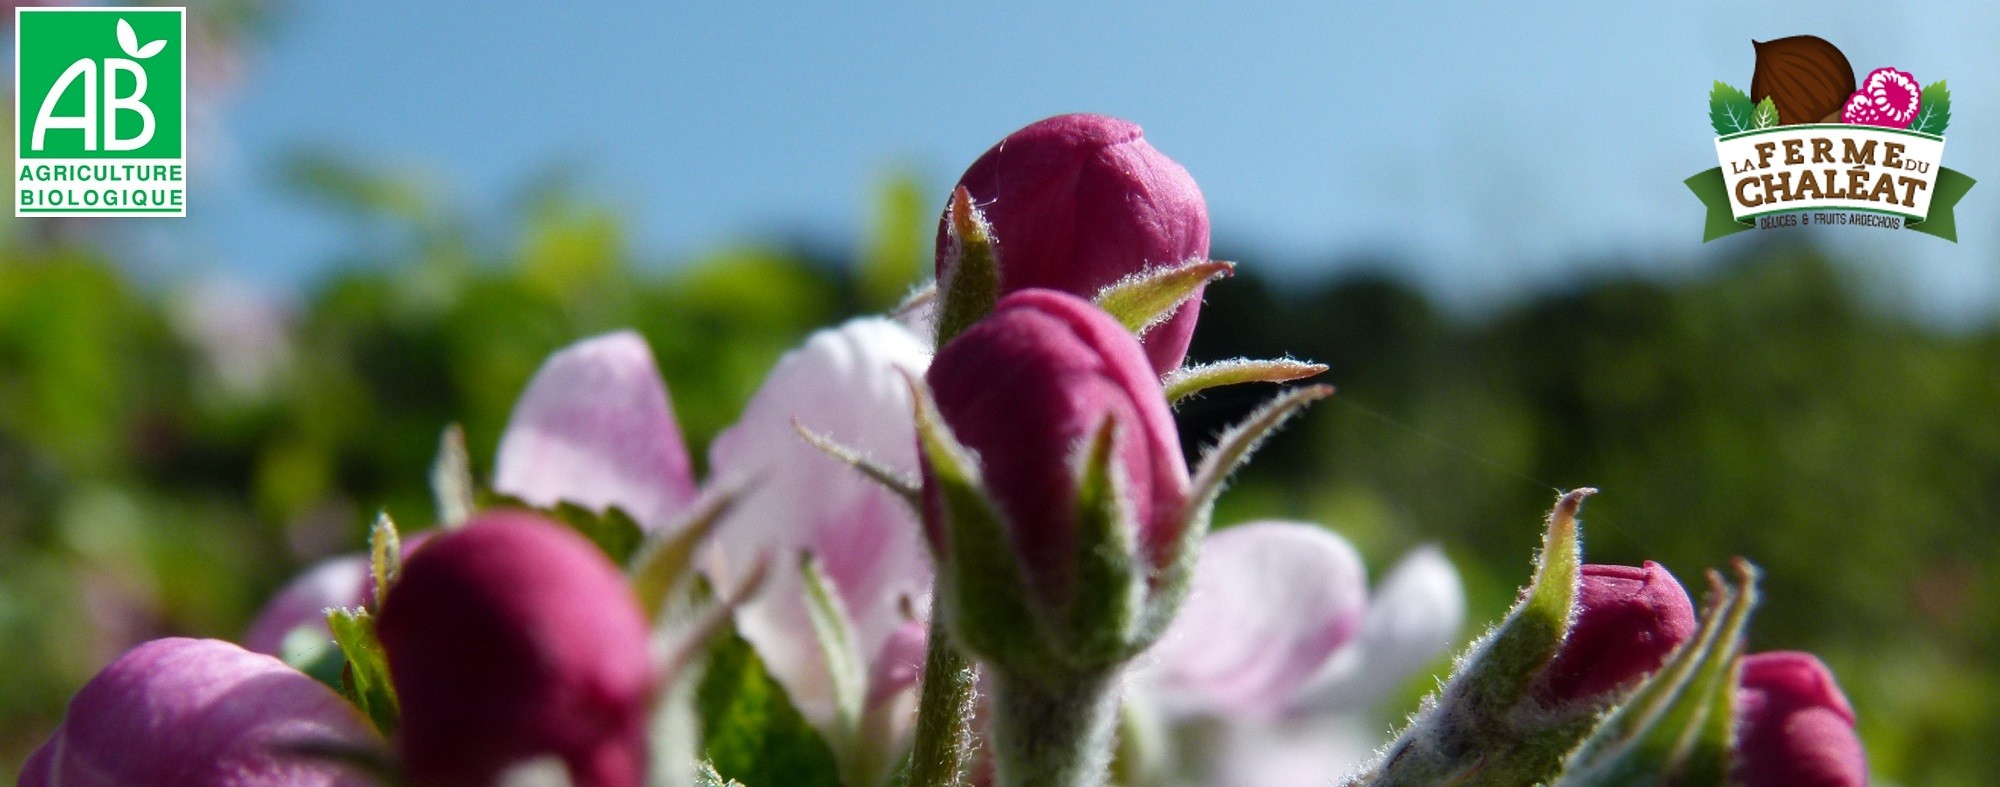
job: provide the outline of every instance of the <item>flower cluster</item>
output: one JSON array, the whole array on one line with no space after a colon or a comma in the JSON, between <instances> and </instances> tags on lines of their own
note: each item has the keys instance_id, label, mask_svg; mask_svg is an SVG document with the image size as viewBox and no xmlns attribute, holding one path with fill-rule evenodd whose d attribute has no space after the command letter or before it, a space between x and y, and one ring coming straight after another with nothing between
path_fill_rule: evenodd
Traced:
<instances>
[{"instance_id":1,"label":"flower cluster","mask_svg":"<svg viewBox=\"0 0 2000 787\"><path fill-rule=\"evenodd\" d=\"M1733 585L1714 575L1702 610L1663 566L1583 565L1578 544L1579 490L1558 502L1533 579L1509 617L1471 645L1421 711L1383 748L1362 718L1457 645L1464 612L1461 581L1440 547L1418 547L1371 588L1358 551L1320 523L1265 520L1212 528L1212 511L1228 477L1274 429L1331 388L1287 386L1189 461L1172 406L1219 384L1296 382L1325 368L1288 359L1185 363L1205 287L1232 269L1208 258L1208 213L1192 177L1121 119L1069 114L1035 123L1001 141L968 168L939 219L936 284L893 317L865 317L816 333L777 362L736 423L713 441L700 479L646 340L630 331L589 338L555 352L528 384L499 443L489 490L477 488L457 432L448 429L435 472L439 528L405 539L385 516L372 530L370 553L327 561L282 590L238 645L211 640L157 639L118 658L77 695L62 726L29 762L22 785L574 785L578 787L848 785L1079 787L1090 785L1498 784L1739 783L1751 786L1865 784L1853 713L1826 668L1806 653L1742 654L1755 571L1743 563Z\"/></svg>"}]
</instances>

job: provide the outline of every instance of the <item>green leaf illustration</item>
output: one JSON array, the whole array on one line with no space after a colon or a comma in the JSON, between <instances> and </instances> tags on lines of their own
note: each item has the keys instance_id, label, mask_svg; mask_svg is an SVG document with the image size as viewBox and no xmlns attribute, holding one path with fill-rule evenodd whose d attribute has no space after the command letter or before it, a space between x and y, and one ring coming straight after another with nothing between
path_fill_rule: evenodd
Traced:
<instances>
[{"instance_id":1,"label":"green leaf illustration","mask_svg":"<svg viewBox=\"0 0 2000 787\"><path fill-rule=\"evenodd\" d=\"M1759 129L1776 127L1779 123L1779 117L1776 105L1772 97L1767 96L1755 106L1752 116L1752 123L1754 127Z\"/></svg>"},{"instance_id":2,"label":"green leaf illustration","mask_svg":"<svg viewBox=\"0 0 2000 787\"><path fill-rule=\"evenodd\" d=\"M1948 126L1950 119L1950 94L1945 81L1941 80L1924 88L1921 94L1921 102L1917 116L1910 126L1910 130L1931 134L1942 135Z\"/></svg>"},{"instance_id":3,"label":"green leaf illustration","mask_svg":"<svg viewBox=\"0 0 2000 787\"><path fill-rule=\"evenodd\" d=\"M1710 117L1712 126L1718 135L1726 135L1754 129L1752 118L1755 110L1749 96L1738 89L1720 81L1716 81L1710 95Z\"/></svg>"}]
</instances>

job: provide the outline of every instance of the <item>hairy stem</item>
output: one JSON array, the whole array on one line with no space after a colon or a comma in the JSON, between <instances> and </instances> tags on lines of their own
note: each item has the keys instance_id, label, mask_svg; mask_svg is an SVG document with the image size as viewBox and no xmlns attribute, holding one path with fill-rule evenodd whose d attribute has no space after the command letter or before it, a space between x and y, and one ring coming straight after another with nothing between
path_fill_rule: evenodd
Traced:
<instances>
[{"instance_id":1,"label":"hairy stem","mask_svg":"<svg viewBox=\"0 0 2000 787\"><path fill-rule=\"evenodd\" d=\"M920 702L908 778L908 787L955 787L959 784L970 754L975 675L974 668L952 642L938 611L934 611L929 631L928 648L922 680Z\"/></svg>"},{"instance_id":2,"label":"hairy stem","mask_svg":"<svg viewBox=\"0 0 2000 787\"><path fill-rule=\"evenodd\" d=\"M1103 783L1111 752L1118 708L1117 669L1051 679L1046 676L1031 677L997 672L993 675L993 739L999 787L1096 787Z\"/></svg>"}]
</instances>

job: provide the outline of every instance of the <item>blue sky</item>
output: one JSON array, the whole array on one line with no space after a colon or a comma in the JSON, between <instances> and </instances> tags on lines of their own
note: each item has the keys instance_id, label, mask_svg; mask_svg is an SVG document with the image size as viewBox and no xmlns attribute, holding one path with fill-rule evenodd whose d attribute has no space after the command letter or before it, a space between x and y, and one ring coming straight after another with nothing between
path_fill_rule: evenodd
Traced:
<instances>
[{"instance_id":1,"label":"blue sky","mask_svg":"<svg viewBox=\"0 0 2000 787\"><path fill-rule=\"evenodd\" d=\"M313 280L343 247L339 223L285 195L273 167L279 153L310 144L425 173L439 189L484 210L557 162L581 164L589 191L628 210L641 250L664 261L775 232L845 242L865 223L869 183L891 167L915 167L939 195L967 162L1009 130L1052 113L1091 110L1130 118L1203 184L1219 242L1283 273L1314 271L1363 254L1406 261L1410 273L1464 304L1485 303L1613 264L1695 269L1755 242L1745 235L1701 245L1701 209L1680 181L1715 163L1704 109L1713 79L1748 88L1755 40L1809 32L1835 41L1861 73L1885 64L1951 83L1955 99L1945 163L1986 181L1960 207L1960 245L1912 233L1837 228L1784 231L1865 253L1887 299L1910 299L1946 321L1993 315L2000 293L2000 8L1992 2L1582 3L1285 3L1099 2L850 4L453 2L292 4L247 63L245 82L226 110L230 137L191 197L191 221L155 232L162 265L230 273L278 289Z\"/></svg>"}]
</instances>

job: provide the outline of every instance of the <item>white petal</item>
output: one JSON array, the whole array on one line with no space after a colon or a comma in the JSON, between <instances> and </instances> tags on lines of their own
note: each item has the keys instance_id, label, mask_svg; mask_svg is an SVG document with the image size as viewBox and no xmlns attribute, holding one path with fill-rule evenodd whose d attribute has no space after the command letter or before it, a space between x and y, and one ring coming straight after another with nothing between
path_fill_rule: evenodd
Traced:
<instances>
[{"instance_id":1,"label":"white petal","mask_svg":"<svg viewBox=\"0 0 2000 787\"><path fill-rule=\"evenodd\" d=\"M1190 597L1156 650L1167 706L1172 710L1218 712L1237 715L1274 716L1283 711L1294 695L1361 626L1366 598L1365 570L1356 551L1340 536L1314 524L1271 521L1247 524L1220 531L1205 540Z\"/></svg>"},{"instance_id":2,"label":"white petal","mask_svg":"<svg viewBox=\"0 0 2000 787\"><path fill-rule=\"evenodd\" d=\"M1438 547L1427 545L1414 550L1389 572L1378 588L1359 636L1314 677L1296 708L1305 713L1365 712L1459 642L1465 614L1463 585L1456 570Z\"/></svg>"},{"instance_id":3,"label":"white petal","mask_svg":"<svg viewBox=\"0 0 2000 787\"><path fill-rule=\"evenodd\" d=\"M1200 783L1217 787L1327 787L1338 783L1371 758L1375 748L1389 738L1387 730L1378 730L1362 716L1334 716L1275 724L1234 724L1225 729L1210 777Z\"/></svg>"},{"instance_id":4,"label":"white petal","mask_svg":"<svg viewBox=\"0 0 2000 787\"><path fill-rule=\"evenodd\" d=\"M635 332L623 331L580 341L556 352L543 364L519 399L499 445L493 488L541 507L565 500L599 511L615 504L646 528L655 529L669 524L695 496L689 458L671 408L668 392L645 340Z\"/></svg>"},{"instance_id":5,"label":"white petal","mask_svg":"<svg viewBox=\"0 0 2000 787\"><path fill-rule=\"evenodd\" d=\"M816 334L781 359L750 402L741 421L719 435L711 448L711 484L748 486L748 494L717 527L712 558L723 585L762 558L789 568L803 549L816 554L851 616L856 650L871 662L904 620L898 600L928 594L933 572L917 519L905 502L848 466L806 443L796 432L793 420L913 477L916 472L915 439L907 381L898 369L920 376L930 360L924 343L898 324L881 318L862 318ZM832 704L825 665L813 636L796 571L773 571L757 598L739 609L738 625L808 718L823 723L832 717Z\"/></svg>"}]
</instances>

